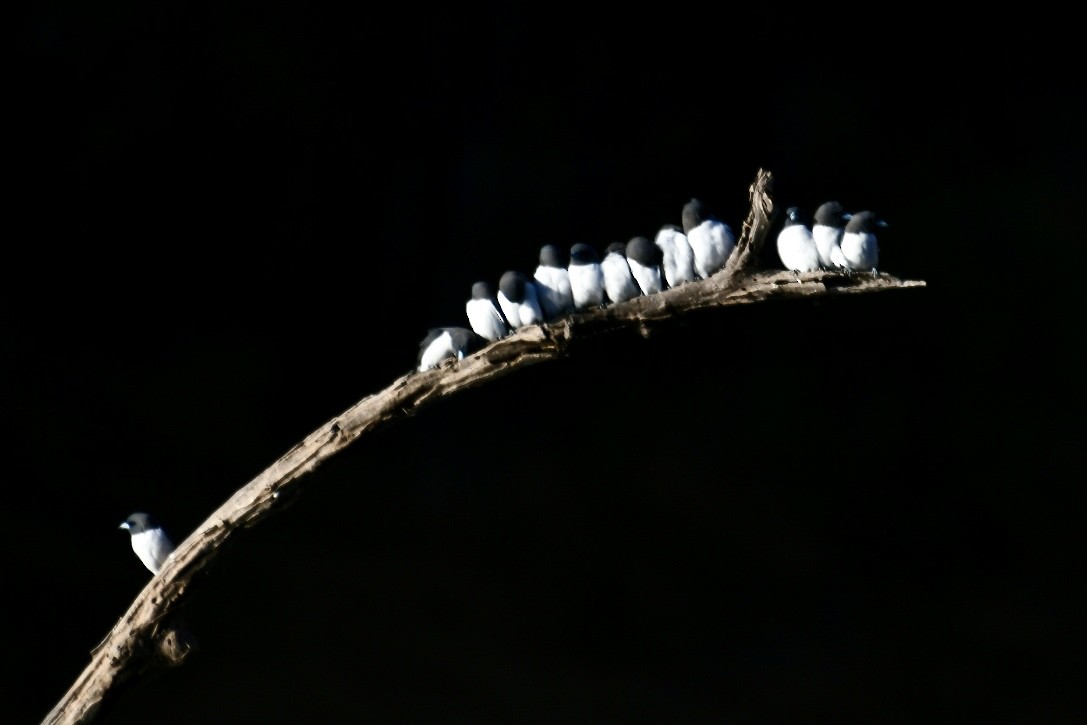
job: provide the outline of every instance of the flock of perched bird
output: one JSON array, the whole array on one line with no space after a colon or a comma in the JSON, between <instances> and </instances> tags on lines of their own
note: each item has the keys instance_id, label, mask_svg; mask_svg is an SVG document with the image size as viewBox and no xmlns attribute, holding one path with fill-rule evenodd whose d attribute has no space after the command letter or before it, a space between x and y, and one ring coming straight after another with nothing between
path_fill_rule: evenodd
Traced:
<instances>
[{"instance_id":1,"label":"flock of perched bird","mask_svg":"<svg viewBox=\"0 0 1087 725\"><path fill-rule=\"evenodd\" d=\"M549 243L541 248L538 265L532 277L515 270L506 271L499 280L497 294L486 281L475 282L465 308L469 326L433 327L419 345L418 368L420 372L438 367L445 359L460 359L524 326L549 322L570 313L651 294L708 277L724 267L737 242L730 226L708 213L700 200L692 198L681 210L682 225L664 224L653 241L638 235L625 244L617 242L607 246L602 260L593 246L577 242L570 249L566 259L558 246ZM811 227L798 207L790 207L777 237L777 252L784 267L796 273L837 268L849 271L875 271L878 264L877 228L887 225L870 210L849 215L837 201L828 201L816 210Z\"/></svg>"},{"instance_id":2,"label":"flock of perched bird","mask_svg":"<svg viewBox=\"0 0 1087 725\"><path fill-rule=\"evenodd\" d=\"M512 269L501 276L496 295L486 281L475 282L465 308L470 327L454 326L431 329L419 347L418 371L436 368L446 359L464 357L520 327L548 322L572 312L649 295L710 276L724 267L737 242L730 226L707 213L699 199L691 199L681 210L682 227L668 223L659 230L654 241L638 235L625 244L617 242L607 247L602 261L591 244L577 243L570 247L567 264L558 246L550 244L541 247L538 265L532 278ZM876 271L879 255L876 230L887 225L869 210L849 215L837 201L828 201L816 210L811 227L797 206L788 209L776 241L778 255L785 268L796 273L837 268L849 271ZM130 532L133 551L153 574L157 573L175 548L161 527L150 515L140 512L131 514L119 527Z\"/></svg>"},{"instance_id":3,"label":"flock of perched bird","mask_svg":"<svg viewBox=\"0 0 1087 725\"><path fill-rule=\"evenodd\" d=\"M875 230L887 224L870 211L864 211L853 214L846 213L838 201L828 201L817 208L810 226L798 207L790 207L786 212L784 224L777 237L777 249L780 260L786 269L796 272L806 272L821 269L842 269L848 271L877 271L879 251Z\"/></svg>"}]
</instances>

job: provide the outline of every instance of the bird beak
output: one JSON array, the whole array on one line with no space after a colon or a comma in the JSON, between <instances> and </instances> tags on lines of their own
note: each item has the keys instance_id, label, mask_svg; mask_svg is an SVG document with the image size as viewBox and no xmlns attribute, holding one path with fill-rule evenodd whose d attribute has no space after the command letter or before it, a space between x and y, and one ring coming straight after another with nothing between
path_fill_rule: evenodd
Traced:
<instances>
[{"instance_id":1,"label":"bird beak","mask_svg":"<svg viewBox=\"0 0 1087 725\"><path fill-rule=\"evenodd\" d=\"M126 529L126 530L130 528L129 524L127 522L123 522L118 528L121 529Z\"/></svg>"}]
</instances>

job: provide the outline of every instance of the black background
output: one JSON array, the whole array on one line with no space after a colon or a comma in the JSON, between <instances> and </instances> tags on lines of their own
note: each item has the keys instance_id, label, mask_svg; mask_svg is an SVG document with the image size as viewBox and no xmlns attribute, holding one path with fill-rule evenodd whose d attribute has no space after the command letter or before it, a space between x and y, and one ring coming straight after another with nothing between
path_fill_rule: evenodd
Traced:
<instances>
[{"instance_id":1,"label":"black background","mask_svg":"<svg viewBox=\"0 0 1087 725\"><path fill-rule=\"evenodd\" d=\"M313 473L296 505L236 539L192 598L187 618L203 649L190 664L127 690L98 720L110 723L393 721L666 721L1072 719L1080 700L1082 546L1082 391L1078 318L1084 110L1066 19L1032 15L949 18L910 6L876 18L834 6L564 10L554 6L325 8L271 3L95 3L92 8L51 1L26 9L14 25L17 75L8 91L9 207L0 400L6 413L5 608L10 642L0 698L0 722L37 722L57 702L148 578L117 525L134 509L154 512L178 542L245 483L322 423L409 370L428 326L462 323L472 281L533 268L542 243L607 245L678 221L682 203L699 195L738 231L757 169L773 171L778 208L839 199L849 210L874 209L891 224L881 235L881 269L928 288L815 303L770 304L691 317L647 340L618 336L427 408L421 415L365 437ZM762 263L779 266L770 240Z\"/></svg>"}]
</instances>

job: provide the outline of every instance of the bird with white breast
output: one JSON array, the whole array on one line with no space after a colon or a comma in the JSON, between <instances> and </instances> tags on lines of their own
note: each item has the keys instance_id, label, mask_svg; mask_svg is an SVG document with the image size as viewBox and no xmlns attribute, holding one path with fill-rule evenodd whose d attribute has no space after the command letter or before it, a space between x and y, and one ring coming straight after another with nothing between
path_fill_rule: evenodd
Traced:
<instances>
[{"instance_id":1,"label":"bird with white breast","mask_svg":"<svg viewBox=\"0 0 1087 725\"><path fill-rule=\"evenodd\" d=\"M170 555L174 550L174 546L160 524L149 514L142 512L131 513L119 527L129 532L132 549L146 568L154 574L158 574Z\"/></svg>"}]
</instances>

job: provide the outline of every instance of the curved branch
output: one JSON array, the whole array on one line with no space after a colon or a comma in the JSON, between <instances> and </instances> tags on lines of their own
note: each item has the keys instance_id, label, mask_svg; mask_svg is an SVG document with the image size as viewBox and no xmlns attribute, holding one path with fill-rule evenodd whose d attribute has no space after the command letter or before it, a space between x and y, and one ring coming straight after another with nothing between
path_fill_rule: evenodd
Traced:
<instances>
[{"instance_id":1,"label":"curved branch","mask_svg":"<svg viewBox=\"0 0 1087 725\"><path fill-rule=\"evenodd\" d=\"M924 281L904 281L886 274L815 272L796 275L788 271L756 272L757 257L771 225L773 204L769 193L773 175L761 169L749 189L751 207L736 247L725 268L712 277L656 294L568 316L546 325L523 328L463 360L448 362L436 369L406 375L325 423L240 489L178 546L161 572L152 578L93 654L90 663L43 722L48 723L88 723L119 686L149 669L182 664L197 646L180 625L181 611L192 589L236 531L258 523L274 511L283 508L309 472L371 430L413 414L431 402L506 375L522 367L564 357L574 340L624 330L646 335L655 327L694 311L777 299L858 293L925 286Z\"/></svg>"}]
</instances>

